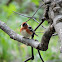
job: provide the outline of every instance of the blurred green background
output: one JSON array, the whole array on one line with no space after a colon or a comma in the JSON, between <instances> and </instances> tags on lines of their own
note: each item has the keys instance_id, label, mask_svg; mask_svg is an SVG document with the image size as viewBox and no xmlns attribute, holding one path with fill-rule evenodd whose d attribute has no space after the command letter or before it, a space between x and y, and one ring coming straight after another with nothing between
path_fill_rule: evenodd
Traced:
<instances>
[{"instance_id":1,"label":"blurred green background","mask_svg":"<svg viewBox=\"0 0 62 62\"><path fill-rule=\"evenodd\" d=\"M14 11L21 13L28 16L32 16L33 14L40 5L41 4L43 3L42 0L0 0L0 20L4 22L12 29L17 33L21 35L20 30L20 29L19 25L28 20L29 19L13 12ZM27 48L27 46L12 39L10 39L10 38L5 32L0 29L0 62L22 62L28 58L31 57L31 49L29 48L32 48L28 46ZM58 36L53 36L50 40L49 47L47 51L41 51L41 54L45 62L62 62L62 54L61 54L59 49L60 45L60 41L58 40ZM44 8L40 8L36 14L35 17L38 22L41 22L41 18L43 17ZM27 61L30 62L41 62L41 60L36 49L34 49L34 53L35 57L33 61ZM32 20L28 21L28 24L32 26L34 30L35 28L38 24L38 23L31 19ZM44 33L37 33L38 35L38 37L36 36L33 38L36 39L40 42L41 38L43 34ZM40 26L37 30L36 32L43 32L46 30ZM46 27L47 29L48 27L48 23L46 20L42 25Z\"/></svg>"}]
</instances>

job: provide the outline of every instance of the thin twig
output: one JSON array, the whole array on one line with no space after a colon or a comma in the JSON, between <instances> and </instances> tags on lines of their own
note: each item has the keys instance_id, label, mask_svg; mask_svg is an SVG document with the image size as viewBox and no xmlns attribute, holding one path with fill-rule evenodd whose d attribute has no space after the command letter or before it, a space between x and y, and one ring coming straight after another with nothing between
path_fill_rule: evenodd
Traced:
<instances>
[{"instance_id":1,"label":"thin twig","mask_svg":"<svg viewBox=\"0 0 62 62\"><path fill-rule=\"evenodd\" d=\"M37 12L44 4L44 3L39 6L39 7L34 13L32 17L32 19ZM27 20L28 22L31 18Z\"/></svg>"},{"instance_id":2,"label":"thin twig","mask_svg":"<svg viewBox=\"0 0 62 62\"><path fill-rule=\"evenodd\" d=\"M45 33L43 32L34 32L37 33Z\"/></svg>"},{"instance_id":3,"label":"thin twig","mask_svg":"<svg viewBox=\"0 0 62 62\"><path fill-rule=\"evenodd\" d=\"M32 18L30 18L25 22L27 22Z\"/></svg>"},{"instance_id":4,"label":"thin twig","mask_svg":"<svg viewBox=\"0 0 62 62\"><path fill-rule=\"evenodd\" d=\"M39 23L35 18L31 18L38 23Z\"/></svg>"},{"instance_id":5,"label":"thin twig","mask_svg":"<svg viewBox=\"0 0 62 62\"><path fill-rule=\"evenodd\" d=\"M39 7L34 13L32 17L23 15L23 14L18 13L14 11L12 12L14 12L25 17L31 18L30 19L34 17L34 16L37 12L44 4L44 3L39 6ZM29 20L28 19L28 21L29 21Z\"/></svg>"},{"instance_id":6,"label":"thin twig","mask_svg":"<svg viewBox=\"0 0 62 62\"><path fill-rule=\"evenodd\" d=\"M25 17L26 17L30 18L25 22L27 22L31 19L35 20L38 24L39 22L32 18L34 17L34 16L37 12L44 4L44 3L39 6L39 7L34 13L32 17L23 15L24 14L17 13L19 14ZM41 26L46 29L42 24ZM18 12L14 12L16 13Z\"/></svg>"},{"instance_id":7,"label":"thin twig","mask_svg":"<svg viewBox=\"0 0 62 62\"><path fill-rule=\"evenodd\" d=\"M13 12L25 17L30 18L31 18L38 23L39 23L34 17L28 16L25 15L14 11Z\"/></svg>"},{"instance_id":8,"label":"thin twig","mask_svg":"<svg viewBox=\"0 0 62 62\"><path fill-rule=\"evenodd\" d=\"M34 18L32 19L38 23L41 23L39 22ZM45 29L46 29L42 24L41 26Z\"/></svg>"},{"instance_id":9,"label":"thin twig","mask_svg":"<svg viewBox=\"0 0 62 62\"><path fill-rule=\"evenodd\" d=\"M41 22L39 24L34 30L35 32L41 24L45 21L45 18L43 18Z\"/></svg>"},{"instance_id":10,"label":"thin twig","mask_svg":"<svg viewBox=\"0 0 62 62\"><path fill-rule=\"evenodd\" d=\"M36 14L39 9L44 5L44 3L39 6L39 7L34 13L32 17Z\"/></svg>"},{"instance_id":11,"label":"thin twig","mask_svg":"<svg viewBox=\"0 0 62 62\"><path fill-rule=\"evenodd\" d=\"M32 18L32 19L38 23L40 23L33 17L27 16L23 14L13 11L14 12L22 16L30 18L26 21L26 22ZM41 26L45 29L46 29L42 24Z\"/></svg>"},{"instance_id":12,"label":"thin twig","mask_svg":"<svg viewBox=\"0 0 62 62\"><path fill-rule=\"evenodd\" d=\"M34 58L33 47L31 47L32 57L31 57L24 61L25 62L30 61L28 60L33 60Z\"/></svg>"},{"instance_id":13,"label":"thin twig","mask_svg":"<svg viewBox=\"0 0 62 62\"><path fill-rule=\"evenodd\" d=\"M28 59L23 62L26 62L28 61L33 58L31 57L29 58Z\"/></svg>"},{"instance_id":14,"label":"thin twig","mask_svg":"<svg viewBox=\"0 0 62 62\"><path fill-rule=\"evenodd\" d=\"M41 22L39 24L34 30L35 32L39 27L45 20L45 18L43 18ZM41 55L39 50L38 49L38 53L42 61L43 62L44 62L44 61Z\"/></svg>"},{"instance_id":15,"label":"thin twig","mask_svg":"<svg viewBox=\"0 0 62 62\"><path fill-rule=\"evenodd\" d=\"M27 16L23 14L13 11L13 12L25 17L31 18L31 16Z\"/></svg>"},{"instance_id":16,"label":"thin twig","mask_svg":"<svg viewBox=\"0 0 62 62\"><path fill-rule=\"evenodd\" d=\"M38 49L38 53L42 61L43 62L44 62L44 61L41 55L39 50Z\"/></svg>"},{"instance_id":17,"label":"thin twig","mask_svg":"<svg viewBox=\"0 0 62 62\"><path fill-rule=\"evenodd\" d=\"M54 36L58 35L59 34L55 33L53 34L51 35Z\"/></svg>"}]
</instances>

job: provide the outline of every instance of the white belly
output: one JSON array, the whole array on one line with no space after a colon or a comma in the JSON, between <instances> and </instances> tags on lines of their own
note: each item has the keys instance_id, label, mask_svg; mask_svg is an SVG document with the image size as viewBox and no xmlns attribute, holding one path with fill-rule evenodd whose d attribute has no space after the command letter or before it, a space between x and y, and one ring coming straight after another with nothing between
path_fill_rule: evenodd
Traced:
<instances>
[{"instance_id":1,"label":"white belly","mask_svg":"<svg viewBox=\"0 0 62 62\"><path fill-rule=\"evenodd\" d=\"M22 30L24 31L21 31L21 35L24 37L29 38L31 35L26 32L26 30Z\"/></svg>"}]
</instances>

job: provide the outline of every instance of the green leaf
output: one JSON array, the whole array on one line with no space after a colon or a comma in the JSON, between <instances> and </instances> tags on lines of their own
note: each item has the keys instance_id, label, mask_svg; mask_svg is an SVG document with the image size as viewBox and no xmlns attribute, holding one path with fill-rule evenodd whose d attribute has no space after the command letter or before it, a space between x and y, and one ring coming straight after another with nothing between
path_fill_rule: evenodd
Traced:
<instances>
[{"instance_id":1,"label":"green leaf","mask_svg":"<svg viewBox=\"0 0 62 62\"><path fill-rule=\"evenodd\" d=\"M39 1L41 0L33 0L31 1L37 5L39 5Z\"/></svg>"}]
</instances>

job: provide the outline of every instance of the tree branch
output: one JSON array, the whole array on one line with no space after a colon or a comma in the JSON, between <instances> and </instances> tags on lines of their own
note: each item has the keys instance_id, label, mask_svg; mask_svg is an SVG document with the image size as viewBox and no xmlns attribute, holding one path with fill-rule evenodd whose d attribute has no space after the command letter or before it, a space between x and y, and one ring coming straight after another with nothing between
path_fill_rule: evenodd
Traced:
<instances>
[{"instance_id":1,"label":"tree branch","mask_svg":"<svg viewBox=\"0 0 62 62\"><path fill-rule=\"evenodd\" d=\"M55 30L57 33L61 42L61 45L62 43L62 0L44 0L44 2L52 1L51 2L49 5L49 10L48 14L50 21L51 19L50 24L51 22L51 20L54 26ZM62 52L62 44L61 46L60 51Z\"/></svg>"},{"instance_id":2,"label":"tree branch","mask_svg":"<svg viewBox=\"0 0 62 62\"><path fill-rule=\"evenodd\" d=\"M49 16L53 22L53 23L55 30L57 33L61 42L62 45L62 0L49 0L52 1L51 6L50 4ZM62 46L61 44L60 50L62 53Z\"/></svg>"},{"instance_id":3,"label":"tree branch","mask_svg":"<svg viewBox=\"0 0 62 62\"><path fill-rule=\"evenodd\" d=\"M15 32L7 26L4 22L0 21L0 28L10 36L10 38L11 38L18 41L19 42L20 42L33 47L36 48L38 47L39 43L39 42L32 39L23 38L23 37Z\"/></svg>"},{"instance_id":4,"label":"tree branch","mask_svg":"<svg viewBox=\"0 0 62 62\"><path fill-rule=\"evenodd\" d=\"M49 41L52 35L53 33L54 35L55 30L52 24L50 27L49 25L49 27L45 32L42 37L41 41L40 46L42 50L42 51L46 51L48 48Z\"/></svg>"},{"instance_id":5,"label":"tree branch","mask_svg":"<svg viewBox=\"0 0 62 62\"><path fill-rule=\"evenodd\" d=\"M48 41L49 42L49 40L48 39L50 39L53 33L53 28L51 28L51 25L50 28L48 28L45 32L42 38L42 41L41 44L37 40L33 40L33 39L27 39L27 38L23 38L21 35L18 34L8 27L4 22L0 21L0 27L2 30L7 33L10 37L11 38L18 41L18 42L20 42L26 45L28 45L40 50L42 50L45 51L48 48L46 46ZM45 43L43 46L42 42ZM49 35L47 38L47 35ZM52 33L50 34L50 32ZM45 41L46 41L46 44ZM46 33L47 33L47 34ZM50 35L49 34L50 34ZM46 38L46 39L45 39ZM43 39L44 39L44 40ZM47 41L46 41L47 40Z\"/></svg>"},{"instance_id":6,"label":"tree branch","mask_svg":"<svg viewBox=\"0 0 62 62\"><path fill-rule=\"evenodd\" d=\"M62 52L62 15L59 15L55 17L53 21L55 29L58 35L61 42L60 52Z\"/></svg>"}]
</instances>

